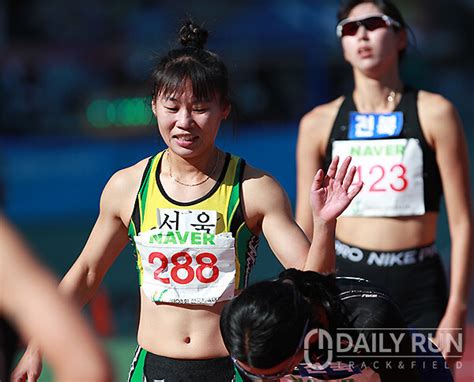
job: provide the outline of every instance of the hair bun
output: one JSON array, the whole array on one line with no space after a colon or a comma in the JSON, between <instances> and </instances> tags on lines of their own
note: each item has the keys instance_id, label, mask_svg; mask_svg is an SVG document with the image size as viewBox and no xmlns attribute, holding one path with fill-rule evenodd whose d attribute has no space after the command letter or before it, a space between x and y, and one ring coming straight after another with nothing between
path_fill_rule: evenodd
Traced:
<instances>
[{"instance_id":1,"label":"hair bun","mask_svg":"<svg viewBox=\"0 0 474 382\"><path fill-rule=\"evenodd\" d=\"M203 49L207 41L208 35L207 31L191 21L187 21L181 28L179 33L180 37L180 43L185 47L194 47L199 49Z\"/></svg>"}]
</instances>

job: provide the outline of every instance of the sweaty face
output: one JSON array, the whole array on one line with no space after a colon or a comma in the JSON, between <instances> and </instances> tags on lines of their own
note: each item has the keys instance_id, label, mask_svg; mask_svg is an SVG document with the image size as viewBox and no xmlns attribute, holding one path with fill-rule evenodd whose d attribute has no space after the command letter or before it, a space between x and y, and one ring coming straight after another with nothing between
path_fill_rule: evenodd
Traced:
<instances>
[{"instance_id":1,"label":"sweaty face","mask_svg":"<svg viewBox=\"0 0 474 382\"><path fill-rule=\"evenodd\" d=\"M188 81L181 94L175 94L167 95L159 94L153 101L153 110L157 120L160 133L164 141L171 150L181 156L187 158L192 158L200 155L213 147L221 121L226 118L230 110L230 106L223 106L218 97L206 100L199 100L194 97L190 82Z\"/></svg>"},{"instance_id":2,"label":"sweaty face","mask_svg":"<svg viewBox=\"0 0 474 382\"><path fill-rule=\"evenodd\" d=\"M341 38L341 42L345 59L352 65L354 69L369 74L373 74L382 73L394 65L398 65L398 60L399 52L406 46L405 33L398 33L391 27L378 28L371 31L366 29L364 26L359 26L356 35L347 35ZM377 6L372 3L361 3L352 9L347 20L360 20L372 15L384 15Z\"/></svg>"}]
</instances>

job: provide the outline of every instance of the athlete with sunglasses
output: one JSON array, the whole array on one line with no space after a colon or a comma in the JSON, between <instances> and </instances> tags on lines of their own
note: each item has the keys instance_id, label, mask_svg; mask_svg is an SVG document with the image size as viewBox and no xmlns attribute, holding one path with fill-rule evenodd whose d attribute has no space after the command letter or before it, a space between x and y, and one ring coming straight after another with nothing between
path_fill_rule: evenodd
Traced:
<instances>
[{"instance_id":1,"label":"athlete with sunglasses","mask_svg":"<svg viewBox=\"0 0 474 382\"><path fill-rule=\"evenodd\" d=\"M301 121L297 148L298 184L296 219L307 235L311 237L312 224L308 200L311 176L317 168L326 167L333 156L350 154L357 169L354 184L364 183L363 189L338 222L336 233L337 275L362 277L387 288L400 307L404 318L412 328L430 328L445 356L450 354L443 340L459 332L455 329L464 327L467 310L473 227L471 207L467 150L461 122L454 106L440 95L413 88L403 83L399 73L399 64L407 46L407 26L399 10L388 0L352 0L343 2L339 11L336 33L340 40L345 60L352 66L354 81L354 90L333 101L315 108L304 116ZM440 202L443 192L445 197L451 238L451 281L449 297L441 260L435 245Z\"/></svg>"}]
</instances>

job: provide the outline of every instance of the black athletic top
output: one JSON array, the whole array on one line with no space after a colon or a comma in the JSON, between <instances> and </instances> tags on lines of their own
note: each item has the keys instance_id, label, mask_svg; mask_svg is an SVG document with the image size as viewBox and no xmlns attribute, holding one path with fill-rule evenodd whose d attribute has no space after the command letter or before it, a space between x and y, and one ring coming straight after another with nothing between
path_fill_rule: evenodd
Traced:
<instances>
[{"instance_id":1,"label":"black athletic top","mask_svg":"<svg viewBox=\"0 0 474 382\"><path fill-rule=\"evenodd\" d=\"M400 102L395 110L403 112L403 127L400 134L397 138L414 138L418 139L423 153L423 171L424 193L425 211L439 211L440 205L440 200L443 192L439 170L436 160L436 156L434 151L428 144L421 128L418 116L417 104L418 90L406 86ZM341 105L334 123L332 129L326 150L326 155L324 159L324 168L327 169L332 159L332 146L334 141L348 140L349 113L357 110L353 100L352 93L345 95L345 99ZM389 139L394 137L378 138L381 139Z\"/></svg>"}]
</instances>

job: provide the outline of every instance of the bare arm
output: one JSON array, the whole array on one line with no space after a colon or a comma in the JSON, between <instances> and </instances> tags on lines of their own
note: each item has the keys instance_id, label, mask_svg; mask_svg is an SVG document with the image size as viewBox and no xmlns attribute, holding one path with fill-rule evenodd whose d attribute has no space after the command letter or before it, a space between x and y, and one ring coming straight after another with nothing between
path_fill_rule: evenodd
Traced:
<instances>
[{"instance_id":1,"label":"bare arm","mask_svg":"<svg viewBox=\"0 0 474 382\"><path fill-rule=\"evenodd\" d=\"M439 328L458 327L463 327L467 312L468 295L472 271L472 241L473 231L472 208L470 196L468 155L461 121L455 108L450 102L438 95L427 93L422 93L419 100L420 120L428 139L435 149L437 161L440 171L446 203L451 240L451 277L450 294L447 309Z\"/></svg>"},{"instance_id":2,"label":"bare arm","mask_svg":"<svg viewBox=\"0 0 474 382\"><path fill-rule=\"evenodd\" d=\"M124 220L123 205L127 200L132 207L134 202L130 200L125 189L128 182L127 174L120 172L112 177L104 188L100 203L100 213L83 250L81 254L62 280L59 289L66 294L73 296L78 303L82 306L90 300L98 287L107 271L128 242L127 231L127 224Z\"/></svg>"},{"instance_id":3,"label":"bare arm","mask_svg":"<svg viewBox=\"0 0 474 382\"><path fill-rule=\"evenodd\" d=\"M313 240L311 244L301 229L293 219L289 201L281 186L272 178L253 169L249 171L254 173L251 179L244 182L245 202L247 215L256 216L256 220L268 241L271 248L284 267L288 268L293 267L299 269L312 270L323 273L335 271L334 234L336 219L360 190L360 186L349 191L355 171L354 167L348 172L350 158L346 159L337 171L338 157L331 164L326 177L321 169L315 175L310 194L313 228ZM252 227L252 218L249 223Z\"/></svg>"},{"instance_id":4,"label":"bare arm","mask_svg":"<svg viewBox=\"0 0 474 382\"><path fill-rule=\"evenodd\" d=\"M125 246L128 240L127 229L143 170L146 165L146 160L132 167L120 171L113 175L105 187L100 202L100 213L83 251L60 283L59 290L62 294L74 299L81 307L91 299L101 282L105 274ZM34 342L30 342L26 352L13 374L19 382L27 374L39 374L41 370L41 355ZM37 379L31 379L32 382Z\"/></svg>"},{"instance_id":5,"label":"bare arm","mask_svg":"<svg viewBox=\"0 0 474 382\"><path fill-rule=\"evenodd\" d=\"M293 219L289 200L285 192L275 179L270 176L252 168L246 167L246 176L251 179L244 180L243 186L244 202L247 222L254 233L258 234L262 231L266 238L272 251L285 268L295 268L302 269L310 246L309 241L301 230L295 223Z\"/></svg>"},{"instance_id":6,"label":"bare arm","mask_svg":"<svg viewBox=\"0 0 474 382\"><path fill-rule=\"evenodd\" d=\"M339 157L336 156L330 163L326 176L321 168L319 169L314 178L310 192L310 203L313 220L313 227L312 242L305 266L304 270L316 270L320 272L335 272L336 266L335 243L335 237L336 219L347 207L362 188L362 183L357 186L351 187L356 170L354 166L350 168L351 157L346 157L338 169L339 161Z\"/></svg>"},{"instance_id":7,"label":"bare arm","mask_svg":"<svg viewBox=\"0 0 474 382\"><path fill-rule=\"evenodd\" d=\"M0 310L15 326L25 340L34 340L44 354L51 366L57 380L83 380L106 381L112 380L110 367L106 355L94 338L76 307L57 293L57 284L55 280L39 263L34 260L29 251L16 231L4 218L0 216L0 279L2 284L0 298ZM34 380L39 376L28 374L29 380Z\"/></svg>"}]
</instances>

